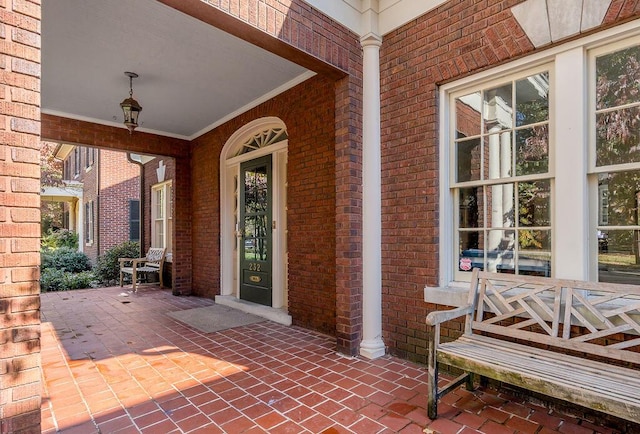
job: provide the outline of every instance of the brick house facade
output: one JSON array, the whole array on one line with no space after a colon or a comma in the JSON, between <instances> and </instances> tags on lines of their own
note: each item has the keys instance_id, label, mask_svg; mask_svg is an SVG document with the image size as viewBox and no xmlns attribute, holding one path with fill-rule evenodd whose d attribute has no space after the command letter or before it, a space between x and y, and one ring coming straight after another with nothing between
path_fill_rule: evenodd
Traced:
<instances>
[{"instance_id":1,"label":"brick house facade","mask_svg":"<svg viewBox=\"0 0 640 434\"><path fill-rule=\"evenodd\" d=\"M139 165L129 160L127 153L123 152L72 145L59 145L56 155L63 160L63 180L82 184L82 201L77 210L71 209L68 203L64 205L65 220L67 227L70 221L68 214L75 212L82 215L76 216L77 228L71 228L81 235L79 242L80 248L95 265L98 258L111 248L126 241L139 241L140 174L141 170Z\"/></svg>"},{"instance_id":2,"label":"brick house facade","mask_svg":"<svg viewBox=\"0 0 640 434\"><path fill-rule=\"evenodd\" d=\"M314 77L190 141L139 132L132 135L120 128L39 113L36 93L39 85L38 40L24 38L23 23L31 24L34 35L40 25L38 4L14 1L3 17L5 36L21 46L8 54L13 69L4 76L5 91L7 126L7 157L33 171L37 164L28 151L37 149L38 133L44 139L174 158L173 293L215 297L226 292L224 240L231 235L221 230L229 206L224 201L224 166L220 160L235 132L263 117L275 117L287 128L287 233L286 306L294 324L335 335L337 350L355 356L365 340L387 351L417 361L425 361L427 336L424 318L429 311L455 304L458 246L454 245L459 230L454 209L461 185L456 184L449 148L457 139L448 127L455 100L509 81L527 80L545 68L560 85L549 87L553 95L553 143L589 144L585 127L561 129L578 111L569 104L576 99L587 106L588 68L608 45L633 46L638 44L640 5L634 0L612 0L599 21L583 10L586 25L570 32L551 32L548 39L536 32L518 8L547 3L516 0L473 0L436 2L435 6L378 35L360 35L332 18L302 0L287 2L250 1L254 8L238 8L228 3L166 0L162 2L317 72ZM6 346L14 355L0 370L0 380L8 382L12 368L21 371L3 392L3 431L11 431L10 426L35 427L39 403L37 374L12 363L24 355L38 367L37 244L37 181L11 171L4 196L15 205L3 220L12 226L5 250L28 245L20 263L4 272L11 285L0 301L6 312L30 311L34 319L26 323L15 315L5 329ZM587 194L566 193L579 201L580 222L554 220L554 258L569 257L571 264L553 258L556 277L594 278L585 246L575 246L565 238L581 239L589 231ZM370 205L370 141L371 101L370 64L363 58L372 47L379 46L379 86L379 139L381 242L370 250L371 216L363 211L363 202ZM559 185L580 184L587 191L587 155L579 171L558 170L551 175ZM379 251L381 287L371 289L369 283L369 250ZM552 143L556 164L578 165L583 159L572 159ZM441 330L446 337L459 334L459 323ZM553 25L554 11L543 11ZM571 78L576 63L582 72ZM20 395L26 386L33 394ZM529 14L544 13L531 7Z\"/></svg>"}]
</instances>

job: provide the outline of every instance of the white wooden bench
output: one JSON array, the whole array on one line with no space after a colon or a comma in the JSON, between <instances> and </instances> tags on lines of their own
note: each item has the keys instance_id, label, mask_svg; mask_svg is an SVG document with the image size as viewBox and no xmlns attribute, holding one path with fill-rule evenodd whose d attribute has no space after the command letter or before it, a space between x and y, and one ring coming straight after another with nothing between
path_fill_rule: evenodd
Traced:
<instances>
[{"instance_id":1,"label":"white wooden bench","mask_svg":"<svg viewBox=\"0 0 640 434\"><path fill-rule=\"evenodd\" d=\"M533 391L640 424L640 307L640 286L576 281L483 272L476 269L472 274L468 304L452 310L430 312L426 319L430 336L428 361L429 379L428 414L431 419L437 418L437 400L465 382L469 389L473 387L472 373ZM463 335L452 342L440 342L440 325L444 322L466 315ZM444 364L461 369L465 373L440 388L438 386L438 364Z\"/></svg>"},{"instance_id":2,"label":"white wooden bench","mask_svg":"<svg viewBox=\"0 0 640 434\"><path fill-rule=\"evenodd\" d=\"M165 256L165 248L150 248L144 258L119 258L120 270L120 286L123 287L123 278L125 274L131 275L132 283L134 292L137 292L138 274L141 273L149 273L158 274L159 276L160 287L163 288L163 267ZM126 265L130 262L131 266Z\"/></svg>"}]
</instances>

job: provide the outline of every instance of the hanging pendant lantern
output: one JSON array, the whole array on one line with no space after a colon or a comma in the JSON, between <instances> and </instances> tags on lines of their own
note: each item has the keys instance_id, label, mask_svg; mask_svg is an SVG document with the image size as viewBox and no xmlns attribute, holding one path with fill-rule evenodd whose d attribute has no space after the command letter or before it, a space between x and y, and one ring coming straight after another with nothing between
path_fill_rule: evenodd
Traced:
<instances>
[{"instance_id":1,"label":"hanging pendant lantern","mask_svg":"<svg viewBox=\"0 0 640 434\"><path fill-rule=\"evenodd\" d=\"M124 72L129 77L130 83L130 87L129 98L125 99L120 105L123 111L124 119L124 124L128 129L131 135L134 129L138 126L138 116L142 109L139 103L133 98L132 83L133 78L137 78L139 76L133 72Z\"/></svg>"}]
</instances>

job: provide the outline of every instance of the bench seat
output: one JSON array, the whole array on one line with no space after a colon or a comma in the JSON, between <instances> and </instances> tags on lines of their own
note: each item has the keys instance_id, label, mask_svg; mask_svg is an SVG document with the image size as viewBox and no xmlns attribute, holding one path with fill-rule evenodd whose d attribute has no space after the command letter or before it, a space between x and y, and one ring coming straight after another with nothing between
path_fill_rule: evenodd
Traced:
<instances>
[{"instance_id":1,"label":"bench seat","mask_svg":"<svg viewBox=\"0 0 640 434\"><path fill-rule=\"evenodd\" d=\"M455 309L429 312L426 319L429 336L428 365L428 412L431 419L437 418L437 403L440 398L466 382L467 389L473 389L473 374L529 390L640 424L640 286L484 272L474 268L472 272L468 303ZM463 334L452 342L441 342L440 329L442 323L465 317ZM461 369L465 373L443 385L438 384L439 365L446 365Z\"/></svg>"},{"instance_id":2,"label":"bench seat","mask_svg":"<svg viewBox=\"0 0 640 434\"><path fill-rule=\"evenodd\" d=\"M621 416L628 420L640 423L640 377L638 371L605 363L548 351L532 347L479 335L469 335L452 342L442 343L437 353L437 362L452 366L490 378L590 408L596 407L600 411Z\"/></svg>"}]
</instances>

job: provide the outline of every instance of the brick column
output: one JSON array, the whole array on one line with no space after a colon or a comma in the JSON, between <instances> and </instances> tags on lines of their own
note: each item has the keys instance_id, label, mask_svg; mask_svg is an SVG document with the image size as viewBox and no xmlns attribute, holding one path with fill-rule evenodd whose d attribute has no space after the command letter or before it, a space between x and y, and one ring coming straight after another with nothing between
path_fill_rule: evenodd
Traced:
<instances>
[{"instance_id":1,"label":"brick column","mask_svg":"<svg viewBox=\"0 0 640 434\"><path fill-rule=\"evenodd\" d=\"M40 375L40 310L39 295L40 189L40 2L0 0L0 101L0 246L0 433L40 433L41 380Z\"/></svg>"}]
</instances>

